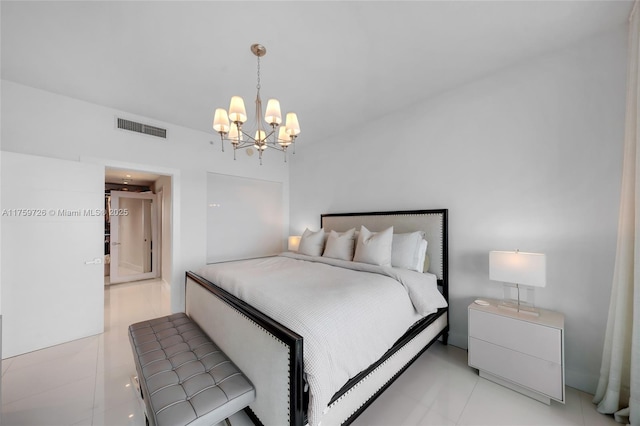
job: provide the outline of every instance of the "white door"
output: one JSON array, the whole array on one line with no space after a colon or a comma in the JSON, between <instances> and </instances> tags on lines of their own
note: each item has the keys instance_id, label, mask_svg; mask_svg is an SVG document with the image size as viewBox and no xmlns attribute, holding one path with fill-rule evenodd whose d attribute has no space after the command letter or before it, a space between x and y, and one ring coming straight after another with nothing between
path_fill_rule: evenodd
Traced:
<instances>
[{"instance_id":1,"label":"white door","mask_svg":"<svg viewBox=\"0 0 640 426\"><path fill-rule=\"evenodd\" d=\"M134 193L123 191L111 191L109 220L110 224L110 284L154 278L158 276L158 256L159 252L155 247L157 239L157 208L156 195L149 193Z\"/></svg>"},{"instance_id":2,"label":"white door","mask_svg":"<svg viewBox=\"0 0 640 426\"><path fill-rule=\"evenodd\" d=\"M1 190L0 208L2 216L1 265L3 329L2 357L5 358L103 332L104 325L104 271L103 266L104 210L104 166L7 152L1 152Z\"/></svg>"}]
</instances>

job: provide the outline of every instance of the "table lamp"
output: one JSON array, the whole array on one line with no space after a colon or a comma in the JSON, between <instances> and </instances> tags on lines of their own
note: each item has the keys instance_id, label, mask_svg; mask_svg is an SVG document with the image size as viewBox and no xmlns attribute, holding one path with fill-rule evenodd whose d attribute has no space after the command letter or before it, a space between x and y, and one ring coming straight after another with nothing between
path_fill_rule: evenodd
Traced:
<instances>
[{"instance_id":1,"label":"table lamp","mask_svg":"<svg viewBox=\"0 0 640 426\"><path fill-rule=\"evenodd\" d=\"M529 253L517 251L491 251L489 257L489 270L490 280L503 282L504 298L498 307L514 310L518 312L539 316L539 312L534 306L534 287L546 287L546 255L538 253ZM521 285L527 293L525 300L521 299Z\"/></svg>"},{"instance_id":2,"label":"table lamp","mask_svg":"<svg viewBox=\"0 0 640 426\"><path fill-rule=\"evenodd\" d=\"M301 236L289 236L288 239L288 250L293 252L297 252L301 238Z\"/></svg>"}]
</instances>

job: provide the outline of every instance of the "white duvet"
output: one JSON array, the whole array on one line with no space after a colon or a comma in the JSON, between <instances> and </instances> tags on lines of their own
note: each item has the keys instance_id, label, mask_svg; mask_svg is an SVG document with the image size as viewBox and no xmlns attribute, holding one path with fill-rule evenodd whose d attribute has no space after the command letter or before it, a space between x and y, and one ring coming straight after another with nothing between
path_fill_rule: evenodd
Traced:
<instances>
[{"instance_id":1,"label":"white duvet","mask_svg":"<svg viewBox=\"0 0 640 426\"><path fill-rule=\"evenodd\" d=\"M287 253L274 257L208 265L196 272L302 336L304 340L304 368L310 392L308 419L310 425L320 425L323 413L333 395L351 378L380 358L415 321L448 305L437 289L435 276L431 274L332 259Z\"/></svg>"}]
</instances>

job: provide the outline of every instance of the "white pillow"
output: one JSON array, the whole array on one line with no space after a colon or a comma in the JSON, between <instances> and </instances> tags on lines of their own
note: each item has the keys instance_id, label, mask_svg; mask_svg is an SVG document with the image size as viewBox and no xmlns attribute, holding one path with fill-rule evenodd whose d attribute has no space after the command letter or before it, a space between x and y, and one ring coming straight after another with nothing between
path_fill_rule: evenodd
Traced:
<instances>
[{"instance_id":1,"label":"white pillow","mask_svg":"<svg viewBox=\"0 0 640 426\"><path fill-rule=\"evenodd\" d=\"M417 268L416 270L421 273L424 272L424 268L426 259L426 253L428 245L427 241L423 239L420 244L419 253L419 258Z\"/></svg>"},{"instance_id":2,"label":"white pillow","mask_svg":"<svg viewBox=\"0 0 640 426\"><path fill-rule=\"evenodd\" d=\"M397 234L393 234L391 266L412 270L419 271L424 267L420 263L420 251L421 241L424 241L424 231L414 231L416 232Z\"/></svg>"},{"instance_id":3,"label":"white pillow","mask_svg":"<svg viewBox=\"0 0 640 426\"><path fill-rule=\"evenodd\" d=\"M383 266L391 266L391 257L393 233L393 227L390 227L381 232L373 233L362 225L355 250L354 261L359 262Z\"/></svg>"},{"instance_id":4,"label":"white pillow","mask_svg":"<svg viewBox=\"0 0 640 426\"><path fill-rule=\"evenodd\" d=\"M355 227L343 233L339 233L332 230L329 234L324 251L322 255L324 257L340 259L350 261L353 259L354 251L354 242Z\"/></svg>"},{"instance_id":5,"label":"white pillow","mask_svg":"<svg viewBox=\"0 0 640 426\"><path fill-rule=\"evenodd\" d=\"M298 249L298 253L311 256L321 256L324 248L325 234L323 228L316 232L311 231L307 228L304 232L301 238Z\"/></svg>"}]
</instances>

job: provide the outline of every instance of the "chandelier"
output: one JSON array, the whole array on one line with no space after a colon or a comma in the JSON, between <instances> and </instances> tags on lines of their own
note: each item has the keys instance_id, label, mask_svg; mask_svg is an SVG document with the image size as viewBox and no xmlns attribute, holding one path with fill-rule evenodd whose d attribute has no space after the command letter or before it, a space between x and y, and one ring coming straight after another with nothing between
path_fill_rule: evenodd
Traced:
<instances>
[{"instance_id":1,"label":"chandelier","mask_svg":"<svg viewBox=\"0 0 640 426\"><path fill-rule=\"evenodd\" d=\"M287 113L285 125L281 127L282 119L279 100L269 98L264 116L262 112L262 101L260 95L260 58L266 54L266 48L260 44L253 44L250 49L257 58L257 93L255 103L256 112L255 117L255 130L253 134L245 132L243 126L247 120L247 116L243 99L239 96L232 96L228 112L222 108L216 108L214 116L213 129L220 134L222 147L224 153L224 141L230 142L234 151L234 161L236 157L236 150L249 147L257 148L261 166L263 153L268 147L284 152L284 161L287 161L287 148L292 145L295 153L295 140L300 132L300 128L296 114L292 112ZM263 120L269 127L265 128Z\"/></svg>"}]
</instances>

